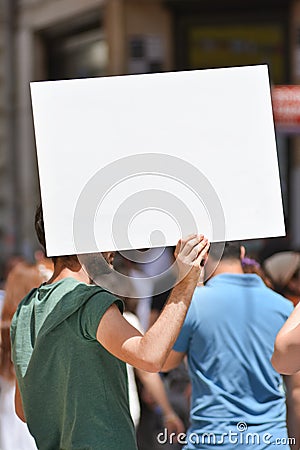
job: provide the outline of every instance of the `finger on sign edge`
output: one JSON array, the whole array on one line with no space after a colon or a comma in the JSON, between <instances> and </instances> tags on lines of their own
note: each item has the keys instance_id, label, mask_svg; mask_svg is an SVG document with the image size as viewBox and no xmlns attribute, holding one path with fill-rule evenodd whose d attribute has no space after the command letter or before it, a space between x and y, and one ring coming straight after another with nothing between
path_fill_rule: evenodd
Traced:
<instances>
[{"instance_id":1,"label":"finger on sign edge","mask_svg":"<svg viewBox=\"0 0 300 450\"><path fill-rule=\"evenodd\" d=\"M199 254L195 261L196 266L198 263L201 267L202 260L205 260L204 265L206 261L205 258L205 256L207 253L210 247L210 243L208 241L207 243L200 253Z\"/></svg>"},{"instance_id":2,"label":"finger on sign edge","mask_svg":"<svg viewBox=\"0 0 300 450\"><path fill-rule=\"evenodd\" d=\"M177 243L176 247L174 251L174 255L176 259L178 255L182 246L182 239L179 239Z\"/></svg>"}]
</instances>

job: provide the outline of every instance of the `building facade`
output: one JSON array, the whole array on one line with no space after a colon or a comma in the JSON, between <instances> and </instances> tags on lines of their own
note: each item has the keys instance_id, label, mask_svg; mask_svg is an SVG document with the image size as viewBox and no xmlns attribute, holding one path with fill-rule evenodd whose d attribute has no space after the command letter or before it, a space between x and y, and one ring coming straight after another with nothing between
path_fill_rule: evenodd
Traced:
<instances>
[{"instance_id":1,"label":"building facade","mask_svg":"<svg viewBox=\"0 0 300 450\"><path fill-rule=\"evenodd\" d=\"M300 84L300 0L212 0L3 0L0 12L0 112L1 116L0 135L0 251L4 258L13 253L21 253L30 257L37 245L33 230L33 219L35 207L39 200L39 188L29 85L30 81L177 70L186 70L227 66L269 63L272 84ZM300 247L300 203L297 196L300 191L300 138L293 134L278 132L277 136L284 203L288 231L294 244Z\"/></svg>"}]
</instances>

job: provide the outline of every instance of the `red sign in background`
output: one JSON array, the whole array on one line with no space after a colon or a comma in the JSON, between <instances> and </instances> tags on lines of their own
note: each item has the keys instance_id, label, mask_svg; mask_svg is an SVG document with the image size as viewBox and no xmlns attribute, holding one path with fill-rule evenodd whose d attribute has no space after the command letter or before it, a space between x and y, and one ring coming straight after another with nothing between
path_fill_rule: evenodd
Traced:
<instances>
[{"instance_id":1,"label":"red sign in background","mask_svg":"<svg viewBox=\"0 0 300 450\"><path fill-rule=\"evenodd\" d=\"M300 130L300 86L296 85L279 85L272 88L272 98L274 119L276 127L292 128L296 128Z\"/></svg>"}]
</instances>

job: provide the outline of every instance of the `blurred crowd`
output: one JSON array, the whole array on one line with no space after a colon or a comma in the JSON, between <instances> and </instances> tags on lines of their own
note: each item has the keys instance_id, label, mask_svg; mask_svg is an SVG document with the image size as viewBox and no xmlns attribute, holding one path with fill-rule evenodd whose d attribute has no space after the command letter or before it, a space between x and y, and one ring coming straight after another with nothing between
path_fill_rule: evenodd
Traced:
<instances>
[{"instance_id":1,"label":"blurred crowd","mask_svg":"<svg viewBox=\"0 0 300 450\"><path fill-rule=\"evenodd\" d=\"M52 261L44 257L43 253L39 251L35 253L35 263L30 263L18 256L13 257L7 262L0 291L1 332L0 375L0 450L28 450L36 448L34 441L24 423L15 415L14 406L15 375L11 357L9 330L13 315L24 296L50 278L53 271ZM171 432L180 433L186 431L189 425L191 386L187 365L184 361L179 367L164 374L147 373L128 366L130 409L136 429L139 450L155 450L162 447L157 440L158 433L165 427ZM155 321L163 308L175 279L175 274L172 268L174 261L173 248L169 248L140 251L130 251L116 254L114 265L116 271L126 275L123 286L115 286L112 275L105 287L122 297L125 304L125 315L128 321L141 331L146 331ZM269 288L281 294L296 305L300 298L300 252L288 249L273 252L269 249L260 259L258 255L246 255L242 260L243 272L257 274ZM177 443L163 445L165 449L178 449L182 446ZM90 281L101 285L101 276ZM199 282L205 284L205 279Z\"/></svg>"}]
</instances>

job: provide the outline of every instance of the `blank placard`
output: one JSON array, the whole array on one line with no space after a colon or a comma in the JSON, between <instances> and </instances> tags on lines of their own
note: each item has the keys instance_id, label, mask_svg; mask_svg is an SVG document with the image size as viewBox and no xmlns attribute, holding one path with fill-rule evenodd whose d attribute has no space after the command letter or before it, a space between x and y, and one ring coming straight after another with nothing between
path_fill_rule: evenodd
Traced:
<instances>
[{"instance_id":1,"label":"blank placard","mask_svg":"<svg viewBox=\"0 0 300 450\"><path fill-rule=\"evenodd\" d=\"M196 231L204 233L213 241L246 239L281 236L285 233L268 72L267 65L219 69L31 83L31 87L36 141L48 256L76 254L119 249L144 248L175 244L180 236Z\"/></svg>"}]
</instances>

